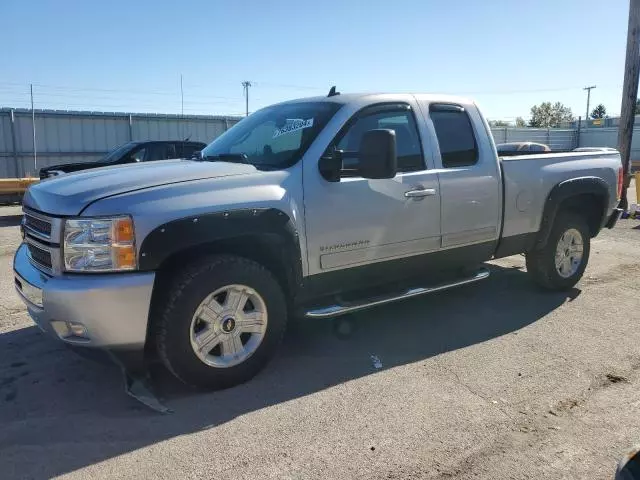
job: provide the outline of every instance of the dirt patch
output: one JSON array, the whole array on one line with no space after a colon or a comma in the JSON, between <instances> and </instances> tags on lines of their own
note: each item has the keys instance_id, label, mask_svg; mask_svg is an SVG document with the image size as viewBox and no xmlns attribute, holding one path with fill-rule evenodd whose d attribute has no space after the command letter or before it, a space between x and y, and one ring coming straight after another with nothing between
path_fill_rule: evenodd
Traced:
<instances>
[{"instance_id":1,"label":"dirt patch","mask_svg":"<svg viewBox=\"0 0 640 480\"><path fill-rule=\"evenodd\" d=\"M547 412L554 416L559 416L563 413L568 412L575 408L579 407L582 403L577 399L573 398L569 398L560 401L552 408Z\"/></svg>"},{"instance_id":2,"label":"dirt patch","mask_svg":"<svg viewBox=\"0 0 640 480\"><path fill-rule=\"evenodd\" d=\"M630 264L622 264L608 270L597 275L589 275L584 277L581 281L584 284L598 284L615 282L619 280L628 281L628 279L637 277L640 273L640 264L636 263L632 263Z\"/></svg>"},{"instance_id":3,"label":"dirt patch","mask_svg":"<svg viewBox=\"0 0 640 480\"><path fill-rule=\"evenodd\" d=\"M608 382L612 384L619 383L629 383L629 380L625 377L619 375L608 373L604 376Z\"/></svg>"}]
</instances>

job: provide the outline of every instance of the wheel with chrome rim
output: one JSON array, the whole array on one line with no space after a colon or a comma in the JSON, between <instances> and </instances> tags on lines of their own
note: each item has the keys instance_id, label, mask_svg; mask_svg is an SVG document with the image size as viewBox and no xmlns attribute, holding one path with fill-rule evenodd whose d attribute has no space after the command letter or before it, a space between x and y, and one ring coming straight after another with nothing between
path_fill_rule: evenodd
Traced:
<instances>
[{"instance_id":1,"label":"wheel with chrome rim","mask_svg":"<svg viewBox=\"0 0 640 480\"><path fill-rule=\"evenodd\" d=\"M224 368L232 367L241 363L251 356L259 347L266 331L268 318L266 304L260 295L253 289L245 285L229 285L218 289L206 297L196 310L193 316L190 329L191 335L191 346L198 357L204 363L213 367Z\"/></svg>"},{"instance_id":2,"label":"wheel with chrome rim","mask_svg":"<svg viewBox=\"0 0 640 480\"><path fill-rule=\"evenodd\" d=\"M156 330L156 342L161 359L170 371L185 383L203 388L216 389L225 388L245 382L256 374L265 366L276 351L286 327L287 313L285 298L279 283L269 271L257 262L231 255L220 255L203 259L185 268L176 278L169 289Z\"/></svg>"},{"instance_id":3,"label":"wheel with chrome rim","mask_svg":"<svg viewBox=\"0 0 640 480\"><path fill-rule=\"evenodd\" d=\"M556 247L555 262L556 269L559 275L564 278L569 278L577 272L582 262L583 252L583 239L581 234L576 228L570 228L563 233L558 242Z\"/></svg>"},{"instance_id":4,"label":"wheel with chrome rim","mask_svg":"<svg viewBox=\"0 0 640 480\"><path fill-rule=\"evenodd\" d=\"M578 212L570 211L561 211L557 215L545 246L526 253L526 260L527 270L538 285L548 290L566 290L575 286L582 276L587 265L589 257L591 232L584 216Z\"/></svg>"}]
</instances>

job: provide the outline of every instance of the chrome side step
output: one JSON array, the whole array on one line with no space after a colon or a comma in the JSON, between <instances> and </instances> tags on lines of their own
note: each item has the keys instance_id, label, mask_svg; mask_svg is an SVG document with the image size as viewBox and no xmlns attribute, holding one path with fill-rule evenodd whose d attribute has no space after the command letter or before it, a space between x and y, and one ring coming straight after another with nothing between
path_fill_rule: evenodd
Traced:
<instances>
[{"instance_id":1,"label":"chrome side step","mask_svg":"<svg viewBox=\"0 0 640 480\"><path fill-rule=\"evenodd\" d=\"M360 303L349 303L333 305L311 310L304 313L305 318L321 319L335 317L349 313L355 312L369 308L418 296L432 293L476 282L487 278L490 274L489 270L482 268L477 273L470 277L464 279L449 283L442 284L431 287L419 287L409 289L399 294L371 299Z\"/></svg>"}]
</instances>

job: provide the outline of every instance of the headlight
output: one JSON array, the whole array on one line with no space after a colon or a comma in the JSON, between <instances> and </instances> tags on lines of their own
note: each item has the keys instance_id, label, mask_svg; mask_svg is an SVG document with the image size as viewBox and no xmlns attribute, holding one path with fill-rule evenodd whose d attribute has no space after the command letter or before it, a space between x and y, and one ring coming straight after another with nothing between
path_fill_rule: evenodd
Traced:
<instances>
[{"instance_id":1,"label":"headlight","mask_svg":"<svg viewBox=\"0 0 640 480\"><path fill-rule=\"evenodd\" d=\"M132 219L128 215L108 218L86 218L66 219L64 227L64 241L63 246L65 271L73 272L104 272L134 270L137 266L135 246L134 227Z\"/></svg>"}]
</instances>

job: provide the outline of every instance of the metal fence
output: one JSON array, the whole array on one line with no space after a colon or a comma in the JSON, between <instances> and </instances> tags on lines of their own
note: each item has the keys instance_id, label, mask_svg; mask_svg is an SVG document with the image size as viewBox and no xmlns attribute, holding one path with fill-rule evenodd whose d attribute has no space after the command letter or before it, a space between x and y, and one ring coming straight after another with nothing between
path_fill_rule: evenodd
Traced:
<instances>
[{"instance_id":1,"label":"metal fence","mask_svg":"<svg viewBox=\"0 0 640 480\"><path fill-rule=\"evenodd\" d=\"M133 140L172 140L189 139L208 143L239 121L242 117L156 114L111 113L35 110L36 154L34 160L32 112L26 109L0 109L0 178L8 178L36 176L39 168L65 162L80 162L96 160L118 145ZM604 146L617 148L618 128L588 128L574 129L493 127L492 132L496 143L531 141L549 145L553 151L568 151L579 146ZM634 132L631 156L632 161L640 161L640 125Z\"/></svg>"},{"instance_id":2,"label":"metal fence","mask_svg":"<svg viewBox=\"0 0 640 480\"><path fill-rule=\"evenodd\" d=\"M568 151L576 147L578 142L577 134L577 130L572 129L538 128L525 128L493 127L492 133L496 144L514 142L533 142L545 144L555 151Z\"/></svg>"},{"instance_id":3,"label":"metal fence","mask_svg":"<svg viewBox=\"0 0 640 480\"><path fill-rule=\"evenodd\" d=\"M579 129L548 129L500 127L492 127L492 133L496 144L501 143L527 141L541 143L549 145L553 151L569 151L577 147L607 147L618 148L618 127L587 128L583 127ZM640 169L640 125L634 129L630 157L633 171Z\"/></svg>"},{"instance_id":4,"label":"metal fence","mask_svg":"<svg viewBox=\"0 0 640 480\"><path fill-rule=\"evenodd\" d=\"M35 110L35 160L32 111L24 109L0 109L0 178L36 176L39 168L65 162L86 162L98 159L117 146L131 140L182 140L187 139L208 143L239 121L240 117L155 114L104 113L45 110Z\"/></svg>"}]
</instances>

